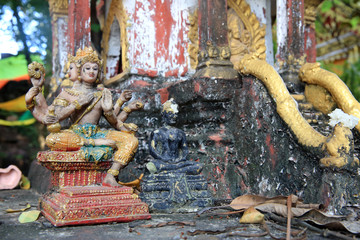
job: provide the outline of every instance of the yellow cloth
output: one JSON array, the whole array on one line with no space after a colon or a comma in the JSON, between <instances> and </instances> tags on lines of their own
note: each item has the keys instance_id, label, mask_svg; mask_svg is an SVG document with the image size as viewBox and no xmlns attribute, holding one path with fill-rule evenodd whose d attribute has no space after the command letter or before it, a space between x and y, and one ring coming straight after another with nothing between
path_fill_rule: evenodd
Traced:
<instances>
[{"instance_id":1,"label":"yellow cloth","mask_svg":"<svg viewBox=\"0 0 360 240\"><path fill-rule=\"evenodd\" d=\"M31 119L24 120L18 121L8 121L0 119L0 125L7 126L24 126L34 124L36 120L33 118Z\"/></svg>"},{"instance_id":2,"label":"yellow cloth","mask_svg":"<svg viewBox=\"0 0 360 240\"><path fill-rule=\"evenodd\" d=\"M27 110L25 100L25 95L23 95L15 99L5 102L1 102L0 105L0 109L8 111L17 112L23 112Z\"/></svg>"}]
</instances>

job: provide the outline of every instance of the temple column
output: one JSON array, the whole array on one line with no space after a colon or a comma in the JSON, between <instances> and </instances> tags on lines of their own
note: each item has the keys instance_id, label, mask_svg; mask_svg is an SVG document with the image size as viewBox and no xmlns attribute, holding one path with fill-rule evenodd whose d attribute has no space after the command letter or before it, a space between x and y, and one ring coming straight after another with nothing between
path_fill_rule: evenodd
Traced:
<instances>
[{"instance_id":1,"label":"temple column","mask_svg":"<svg viewBox=\"0 0 360 240\"><path fill-rule=\"evenodd\" d=\"M91 23L90 18L91 14L90 7L90 0L77 0L75 1L69 1L68 12L68 26L69 48L69 53L76 54L77 49L86 47L91 46Z\"/></svg>"},{"instance_id":2,"label":"temple column","mask_svg":"<svg viewBox=\"0 0 360 240\"><path fill-rule=\"evenodd\" d=\"M230 61L230 49L228 43L227 10L227 1L219 0L209 1L211 0L199 0L198 24L199 28L199 46L198 65L194 77L209 77L227 79L233 79L237 78L237 72L233 69L233 65Z\"/></svg>"},{"instance_id":3,"label":"temple column","mask_svg":"<svg viewBox=\"0 0 360 240\"><path fill-rule=\"evenodd\" d=\"M307 62L313 63L316 62L316 44L315 27L316 13L316 9L322 1L323 0L305 0L305 10L304 14L305 22L305 52L307 56Z\"/></svg>"},{"instance_id":4,"label":"temple column","mask_svg":"<svg viewBox=\"0 0 360 240\"><path fill-rule=\"evenodd\" d=\"M50 92L54 92L60 84L62 79L64 76L63 70L67 59L68 43L69 39L67 34L68 28L68 0L49 0L49 9L51 17L52 27L52 72L52 76L50 84Z\"/></svg>"},{"instance_id":5,"label":"temple column","mask_svg":"<svg viewBox=\"0 0 360 240\"><path fill-rule=\"evenodd\" d=\"M277 20L277 44L276 65L280 74L284 80L288 89L292 93L299 93L303 92L304 87L303 83L299 80L298 73L299 69L305 61L306 54L305 56L304 31L304 0L277 0L277 12L276 16Z\"/></svg>"}]
</instances>

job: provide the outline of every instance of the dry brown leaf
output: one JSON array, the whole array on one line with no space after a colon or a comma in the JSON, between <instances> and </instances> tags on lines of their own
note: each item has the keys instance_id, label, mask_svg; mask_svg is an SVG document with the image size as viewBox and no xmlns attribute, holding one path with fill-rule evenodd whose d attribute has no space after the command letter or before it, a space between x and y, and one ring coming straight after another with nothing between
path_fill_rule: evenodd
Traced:
<instances>
[{"instance_id":1,"label":"dry brown leaf","mask_svg":"<svg viewBox=\"0 0 360 240\"><path fill-rule=\"evenodd\" d=\"M346 221L346 217L337 215L332 215L321 212L316 210L312 210L300 218L301 220L311 222L319 226L324 226L327 228L334 230L346 230L354 234L359 234L360 232L360 221Z\"/></svg>"},{"instance_id":2,"label":"dry brown leaf","mask_svg":"<svg viewBox=\"0 0 360 240\"><path fill-rule=\"evenodd\" d=\"M251 207L246 210L245 211L239 222L242 223L252 224L261 223L264 221L264 215L258 211L253 207Z\"/></svg>"},{"instance_id":3,"label":"dry brown leaf","mask_svg":"<svg viewBox=\"0 0 360 240\"><path fill-rule=\"evenodd\" d=\"M236 210L244 209L257 205L264 203L266 200L266 198L261 196L253 195L243 195L236 198L230 203L230 207Z\"/></svg>"},{"instance_id":4,"label":"dry brown leaf","mask_svg":"<svg viewBox=\"0 0 360 240\"><path fill-rule=\"evenodd\" d=\"M261 211L264 212L274 213L280 215L284 217L287 217L287 207L288 206L277 203L266 203L262 204L255 206L256 209ZM303 215L308 212L312 210L313 209L301 208L291 208L292 216L294 217L298 217Z\"/></svg>"},{"instance_id":5,"label":"dry brown leaf","mask_svg":"<svg viewBox=\"0 0 360 240\"><path fill-rule=\"evenodd\" d=\"M27 204L25 208L19 209L7 209L6 212L9 213L23 212L31 208L31 205L29 204Z\"/></svg>"},{"instance_id":6,"label":"dry brown leaf","mask_svg":"<svg viewBox=\"0 0 360 240\"><path fill-rule=\"evenodd\" d=\"M247 195L243 195L236 198L230 203L230 207L231 207L236 210L244 209L261 204L266 203L276 203L286 205L287 199L287 197L281 196L277 196L272 198L268 198L256 195L246 194ZM292 205L296 207L296 204L302 204L302 202L297 196L293 195L292 196Z\"/></svg>"}]
</instances>

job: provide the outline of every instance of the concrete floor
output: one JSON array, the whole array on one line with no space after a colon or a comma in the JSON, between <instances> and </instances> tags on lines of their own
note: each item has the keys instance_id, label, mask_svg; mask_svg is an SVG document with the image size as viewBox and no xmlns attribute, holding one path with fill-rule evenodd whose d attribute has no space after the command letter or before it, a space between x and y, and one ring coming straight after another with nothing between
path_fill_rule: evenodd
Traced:
<instances>
[{"instance_id":1,"label":"concrete floor","mask_svg":"<svg viewBox=\"0 0 360 240\"><path fill-rule=\"evenodd\" d=\"M29 239L44 239L48 240L67 239L102 239L171 239L204 239L208 240L215 239L272 239L269 235L262 237L251 237L229 236L228 233L233 232L244 234L250 234L263 233L264 229L260 225L250 224L239 224L239 216L232 215L231 217L215 216L210 215L198 217L194 214L152 214L152 220L144 220L127 223L114 223L93 225L62 227L54 227L42 216L35 222L21 224L17 221L20 213L6 213L5 209L22 209L28 203L33 207L29 210L37 210L38 204L39 194L31 190L0 190L0 239L12 239L16 240ZM232 230L225 233L213 235L205 234L201 234L194 236L189 235L187 231L204 230L224 230L229 227L237 227L236 230ZM174 221L192 223L191 226L170 225L150 228L149 225L153 226L160 223L168 223ZM271 232L278 237L285 238L285 232L274 229L275 223L268 223ZM325 239L317 234L308 232L307 239Z\"/></svg>"}]
</instances>

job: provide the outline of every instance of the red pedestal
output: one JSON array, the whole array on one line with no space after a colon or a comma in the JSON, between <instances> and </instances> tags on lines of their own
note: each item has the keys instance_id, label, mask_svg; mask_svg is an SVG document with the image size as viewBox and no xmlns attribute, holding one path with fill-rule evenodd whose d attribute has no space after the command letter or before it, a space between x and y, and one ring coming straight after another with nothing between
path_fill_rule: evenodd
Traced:
<instances>
[{"instance_id":1,"label":"red pedestal","mask_svg":"<svg viewBox=\"0 0 360 240\"><path fill-rule=\"evenodd\" d=\"M105 171L111 166L112 162L110 161L96 163L92 162L87 162L81 152L64 152L46 151L38 153L38 161L44 166L51 170L52 185L57 187L57 191L46 194L41 198L41 205L42 213L53 225L57 226L91 224L110 222L126 222L143 219L151 219L148 209L148 205L142 202L130 187L124 187L118 188L101 186L102 179L105 175Z\"/></svg>"},{"instance_id":2,"label":"red pedestal","mask_svg":"<svg viewBox=\"0 0 360 240\"><path fill-rule=\"evenodd\" d=\"M40 164L51 170L51 176L52 186L56 187L77 186L86 186L90 185L101 184L102 180L106 173L105 171L111 167L112 161L103 161L98 163L92 162L88 162L82 152L80 151L63 152L59 151L43 151L38 153L37 158Z\"/></svg>"},{"instance_id":3,"label":"red pedestal","mask_svg":"<svg viewBox=\"0 0 360 240\"><path fill-rule=\"evenodd\" d=\"M151 217L148 211L148 205L140 200L136 194L133 194L133 189L129 187L116 188L97 186L90 186L84 187L79 186L75 187L64 187L58 192L43 196L41 202L42 214L55 226L75 225L86 224L92 224L110 222L127 222L142 219L150 219Z\"/></svg>"}]
</instances>

